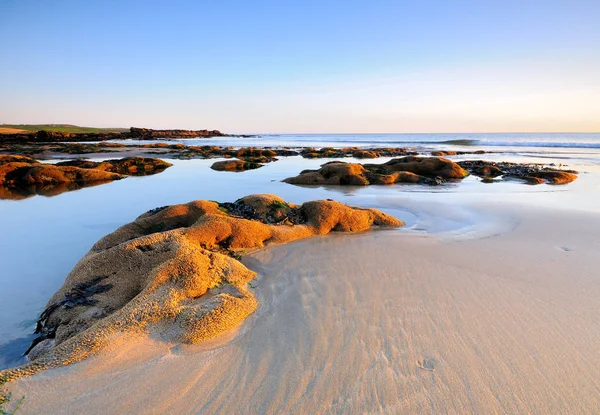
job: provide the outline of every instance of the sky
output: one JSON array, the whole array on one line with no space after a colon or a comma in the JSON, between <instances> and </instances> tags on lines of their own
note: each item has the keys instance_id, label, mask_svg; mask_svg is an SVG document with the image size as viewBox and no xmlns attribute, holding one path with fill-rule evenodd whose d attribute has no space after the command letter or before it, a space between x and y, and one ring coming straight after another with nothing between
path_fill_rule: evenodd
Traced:
<instances>
[{"instance_id":1,"label":"sky","mask_svg":"<svg viewBox=\"0 0 600 415\"><path fill-rule=\"evenodd\" d=\"M321 1L304 0L272 1L227 0L193 1L0 0L0 123L69 123L83 126L212 129L233 133L543 132L600 132L600 1L505 0Z\"/></svg>"}]
</instances>

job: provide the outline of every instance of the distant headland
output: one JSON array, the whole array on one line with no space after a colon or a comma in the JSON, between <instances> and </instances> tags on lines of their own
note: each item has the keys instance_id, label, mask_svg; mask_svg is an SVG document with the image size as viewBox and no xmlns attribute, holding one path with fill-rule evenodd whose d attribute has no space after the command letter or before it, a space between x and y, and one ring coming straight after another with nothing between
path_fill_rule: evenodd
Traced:
<instances>
[{"instance_id":1,"label":"distant headland","mask_svg":"<svg viewBox=\"0 0 600 415\"><path fill-rule=\"evenodd\" d=\"M44 125L8 125L4 124L0 126L0 143L9 144L13 144L27 142L71 142L94 141L117 140L129 139L144 140L150 140L174 138L201 138L220 137L231 136L216 130L184 130L180 129L164 130L158 130L132 127L128 129L109 129L93 128L54 124Z\"/></svg>"}]
</instances>

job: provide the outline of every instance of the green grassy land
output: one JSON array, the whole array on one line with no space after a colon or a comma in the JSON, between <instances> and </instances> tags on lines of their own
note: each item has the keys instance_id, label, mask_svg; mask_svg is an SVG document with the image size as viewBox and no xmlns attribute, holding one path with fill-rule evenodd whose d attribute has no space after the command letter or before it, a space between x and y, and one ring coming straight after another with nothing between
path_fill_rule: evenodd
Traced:
<instances>
[{"instance_id":1,"label":"green grassy land","mask_svg":"<svg viewBox=\"0 0 600 415\"><path fill-rule=\"evenodd\" d=\"M0 128L11 128L35 132L41 130L61 132L84 133L96 133L119 132L128 131L128 128L102 128L84 127L66 124L41 124L37 125L15 124L0 124Z\"/></svg>"}]
</instances>

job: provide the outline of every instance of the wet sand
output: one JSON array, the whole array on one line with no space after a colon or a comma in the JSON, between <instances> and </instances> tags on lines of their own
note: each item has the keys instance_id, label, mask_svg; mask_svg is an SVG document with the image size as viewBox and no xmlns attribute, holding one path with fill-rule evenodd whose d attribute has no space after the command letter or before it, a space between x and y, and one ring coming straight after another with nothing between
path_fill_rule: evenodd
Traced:
<instances>
[{"instance_id":1,"label":"wet sand","mask_svg":"<svg viewBox=\"0 0 600 415\"><path fill-rule=\"evenodd\" d=\"M600 324L597 320L600 293L599 220L595 214L503 206L486 208L488 213L512 217L495 237L487 233L454 238L445 235L444 239L403 231L378 231L355 235L333 235L270 248L245 257L244 262L260 273L255 290L261 307L237 330L211 344L184 347L165 343L158 339L119 339L112 348L86 361L17 381L10 388L15 396L27 396L19 413L88 414L125 413L163 414L218 413L450 413L512 413L557 414L598 413L600 409L600 355L596 352L600 339Z\"/></svg>"}]
</instances>

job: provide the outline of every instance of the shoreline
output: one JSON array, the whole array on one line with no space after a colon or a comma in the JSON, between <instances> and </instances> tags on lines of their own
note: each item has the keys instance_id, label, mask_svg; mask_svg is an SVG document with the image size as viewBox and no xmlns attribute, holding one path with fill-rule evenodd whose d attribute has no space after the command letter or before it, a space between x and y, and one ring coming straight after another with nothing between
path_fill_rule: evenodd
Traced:
<instances>
[{"instance_id":1,"label":"shoreline","mask_svg":"<svg viewBox=\"0 0 600 415\"><path fill-rule=\"evenodd\" d=\"M15 396L27 395L22 413L83 411L87 413L140 411L147 413L231 412L242 408L293 413L320 412L329 406L334 414L357 410L403 412L435 410L448 413L481 412L490 413L556 410L574 413L599 407L600 400L595 392L600 361L589 354L600 337L600 328L595 322L597 288L592 289L593 272L600 264L593 254L600 246L593 236L599 231L595 215L506 205L486 208L491 217L499 210L519 219L521 224L494 237L451 242L398 231L320 237L269 248L248 256L243 262L260 274L256 291L261 307L232 339L209 351L191 346L180 347L149 340L99 355L65 368L53 369L17 382L10 387ZM193 385L202 385L203 394L175 392L193 390ZM435 366L433 373L418 367L417 361ZM552 382L552 391L543 388L540 377ZM353 365L343 364L344 359L363 357ZM477 350L488 350L489 355L482 355ZM104 403L106 395L116 398ZM310 263L298 263L309 256ZM376 387L378 395L368 393ZM485 340L485 348L476 345ZM501 259L511 257L510 264Z\"/></svg>"}]
</instances>

